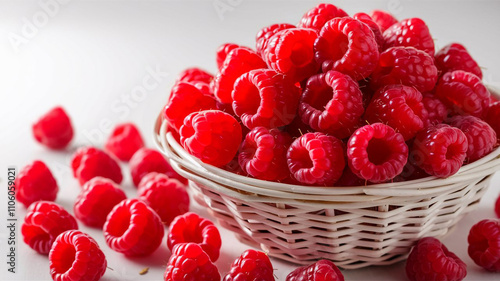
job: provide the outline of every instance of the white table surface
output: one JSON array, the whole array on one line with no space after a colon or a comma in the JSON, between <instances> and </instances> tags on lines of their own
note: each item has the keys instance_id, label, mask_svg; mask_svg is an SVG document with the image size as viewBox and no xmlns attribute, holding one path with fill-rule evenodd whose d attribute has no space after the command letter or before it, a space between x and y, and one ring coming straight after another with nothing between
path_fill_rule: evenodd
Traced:
<instances>
[{"instance_id":1,"label":"white table surface","mask_svg":"<svg viewBox=\"0 0 500 281\"><path fill-rule=\"evenodd\" d=\"M73 203L80 188L76 180L72 178L69 163L71 153L78 147L91 144L101 147L113 124L131 120L139 126L149 146L153 146L152 135L154 121L166 100L177 73L189 66L199 66L215 73L215 49L224 42L231 42L254 47L254 36L260 28L278 22L297 23L303 13L318 2L304 1L261 1L239 0L183 1L65 1L59 0L23 1L2 1L0 5L0 144L0 221L0 280L50 280L47 257L37 254L25 245L17 231L17 274L7 273L6 254L7 184L5 180L8 166L21 167L36 159L42 159L52 170L60 186L57 202L72 212ZM452 41L462 41L483 68L485 82L500 88L500 33L500 1L334 1L350 14L360 11L368 12L375 8L389 10L399 18L420 17L427 22L439 48ZM111 270L107 271L102 280L161 280L170 253L165 243L149 258L127 258L111 250L105 243L101 231L89 228L80 223L80 229L92 235L98 242L105 253ZM481 219L494 217L493 203L500 190L500 177L495 176L489 190L481 202L478 209L466 216L443 242L468 265L468 280L500 280L500 274L487 273L473 263L467 254L466 238L470 227ZM49 151L34 142L31 132L31 124L39 116L57 104L64 106L71 116L76 132L75 138L68 150L61 152ZM406 280L403 262L391 266L342 271L347 280ZM230 232L220 228L223 240L221 256L217 263L221 274L227 272L230 263L248 247L238 242ZM283 280L295 266L272 258L277 280ZM125 176L122 186L130 198L134 196L136 191L131 182L127 165L122 165ZM25 208L18 204L17 215L19 228L25 213ZM191 209L210 218L207 212L193 204ZM140 276L139 272L146 267L151 267L148 274Z\"/></svg>"}]
</instances>

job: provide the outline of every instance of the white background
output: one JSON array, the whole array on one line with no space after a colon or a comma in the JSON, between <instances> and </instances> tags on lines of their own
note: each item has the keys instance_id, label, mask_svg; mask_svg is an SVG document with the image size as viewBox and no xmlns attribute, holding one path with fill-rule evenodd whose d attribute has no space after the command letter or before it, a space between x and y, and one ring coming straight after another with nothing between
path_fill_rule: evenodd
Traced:
<instances>
[{"instance_id":1,"label":"white background","mask_svg":"<svg viewBox=\"0 0 500 281\"><path fill-rule=\"evenodd\" d=\"M80 187L72 177L68 166L71 153L78 147L90 144L101 146L112 125L124 121L133 121L139 126L149 146L153 146L152 135L154 121L166 101L168 93L177 73L190 66L199 66L215 73L215 49L224 42L231 42L254 47L254 36L260 28L278 22L297 23L301 16L318 2L302 1L260 1L238 0L188 1L59 1L44 0L40 1L0 1L0 190L0 280L50 280L47 257L36 254L24 244L18 231L17 274L8 274L6 266L6 216L7 184L5 180L7 167L12 166L19 168L36 159L42 159L50 167L58 181L60 192L56 201L72 212L72 206ZM485 82L500 88L500 17L500 1L390 1L334 1L350 14L360 11L369 12L375 8L389 10L400 19L411 17L421 17L427 22L439 48L453 41L462 42L483 68ZM162 275L170 254L165 244L150 257L140 258L127 258L109 249L104 242L101 231L87 228L80 223L80 228L94 237L101 246L107 257L109 268L102 280L163 280ZM466 239L469 228L481 219L494 217L493 203L500 190L500 178L496 175L491 187L477 210L465 217L454 231L442 241L468 264L468 280L500 280L500 274L487 273L475 265L468 256ZM76 132L75 139L67 150L62 152L50 151L35 143L31 134L31 125L36 118L56 105L62 105L70 113ZM405 280L404 262L392 266L343 271L347 280ZM221 229L223 240L221 257L217 263L221 274L226 273L231 262L248 247L237 242L231 233ZM282 280L296 266L273 259L277 280ZM122 165L125 178L122 187L130 197L135 195L127 165ZM19 228L26 209L19 204L17 214ZM148 274L140 277L139 270L151 266ZM191 208L205 216L210 216L194 204ZM46 10L43 3L53 3Z\"/></svg>"}]
</instances>

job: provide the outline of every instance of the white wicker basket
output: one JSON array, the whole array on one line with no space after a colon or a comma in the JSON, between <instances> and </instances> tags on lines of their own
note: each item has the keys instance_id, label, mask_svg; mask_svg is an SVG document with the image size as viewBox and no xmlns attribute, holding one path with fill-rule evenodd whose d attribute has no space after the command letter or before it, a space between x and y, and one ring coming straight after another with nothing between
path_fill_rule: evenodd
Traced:
<instances>
[{"instance_id":1,"label":"white wicker basket","mask_svg":"<svg viewBox=\"0 0 500 281\"><path fill-rule=\"evenodd\" d=\"M320 187L300 186L264 181L234 174L204 163L187 153L167 130L167 123L159 116L155 130L155 142L177 172L188 179L196 200L207 207L222 226L236 233L239 240L260 248L271 256L299 264L309 264L319 259L330 259L338 266L345 269L359 268L371 265L387 265L405 259L415 241L424 236L443 237L468 212L476 206L485 192L494 173L500 169L500 147L496 149L484 158L462 167L457 174L445 179L430 177L405 182L391 183L354 187Z\"/></svg>"}]
</instances>

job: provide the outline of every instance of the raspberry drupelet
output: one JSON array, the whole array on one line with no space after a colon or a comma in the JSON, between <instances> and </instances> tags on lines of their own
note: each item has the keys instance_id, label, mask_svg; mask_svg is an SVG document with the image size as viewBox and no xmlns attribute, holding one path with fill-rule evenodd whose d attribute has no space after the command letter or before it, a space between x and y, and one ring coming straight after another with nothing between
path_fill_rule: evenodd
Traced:
<instances>
[{"instance_id":1,"label":"raspberry drupelet","mask_svg":"<svg viewBox=\"0 0 500 281\"><path fill-rule=\"evenodd\" d=\"M388 125L404 136L405 141L414 137L417 132L424 128L425 123L428 118L428 113L422 102L422 94L416 89L412 87L401 85L388 85L378 90L374 95L366 110L365 115L366 120L370 123L380 122Z\"/></svg>"},{"instance_id":2,"label":"raspberry drupelet","mask_svg":"<svg viewBox=\"0 0 500 281\"><path fill-rule=\"evenodd\" d=\"M300 101L298 113L304 123L310 126L312 129L332 135L341 139L348 137L352 134L360 122L360 118L364 112L362 94L357 83L348 76L336 71L329 71L326 73L314 75L308 80Z\"/></svg>"},{"instance_id":3,"label":"raspberry drupelet","mask_svg":"<svg viewBox=\"0 0 500 281\"><path fill-rule=\"evenodd\" d=\"M467 239L469 244L468 249L468 254L476 264L492 272L500 272L500 220L496 219L485 219L472 226Z\"/></svg>"},{"instance_id":4,"label":"raspberry drupelet","mask_svg":"<svg viewBox=\"0 0 500 281\"><path fill-rule=\"evenodd\" d=\"M386 30L394 24L398 22L398 20L391 14L385 11L379 10L373 10L370 14L370 15L374 22L378 23L377 24L380 28L383 33Z\"/></svg>"},{"instance_id":5,"label":"raspberry drupelet","mask_svg":"<svg viewBox=\"0 0 500 281\"><path fill-rule=\"evenodd\" d=\"M425 52L432 57L434 57L435 50L434 41L426 24L421 18L409 18L397 23L393 25L383 33L385 44L384 48L386 49L397 46L412 47Z\"/></svg>"},{"instance_id":6,"label":"raspberry drupelet","mask_svg":"<svg viewBox=\"0 0 500 281\"><path fill-rule=\"evenodd\" d=\"M41 254L48 254L54 242L58 235L67 230L78 229L77 223L74 217L70 214L62 207L54 202L43 201L39 201L30 205L28 209L22 225L21 230L24 242L34 250Z\"/></svg>"},{"instance_id":7,"label":"raspberry drupelet","mask_svg":"<svg viewBox=\"0 0 500 281\"><path fill-rule=\"evenodd\" d=\"M321 260L308 266L299 267L286 276L286 281L314 281L319 280L340 281L344 281L344 277L340 271L334 263L328 260Z\"/></svg>"},{"instance_id":8,"label":"raspberry drupelet","mask_svg":"<svg viewBox=\"0 0 500 281\"><path fill-rule=\"evenodd\" d=\"M295 118L300 96L300 89L290 80L286 76L269 69L257 69L244 74L236 80L232 94L233 104L233 110L247 128L252 129L259 126L265 127L270 129L280 127L289 124Z\"/></svg>"},{"instance_id":9,"label":"raspberry drupelet","mask_svg":"<svg viewBox=\"0 0 500 281\"><path fill-rule=\"evenodd\" d=\"M107 267L107 262L104 254L95 240L87 234L77 230L68 230L59 235L53 244L49 256L49 264L51 276L54 281L99 281L105 272Z\"/></svg>"},{"instance_id":10,"label":"raspberry drupelet","mask_svg":"<svg viewBox=\"0 0 500 281\"><path fill-rule=\"evenodd\" d=\"M467 273L466 264L437 239L432 237L426 237L419 240L417 244L413 248L406 262L406 275L410 281L433 280L440 280L459 281L464 279Z\"/></svg>"},{"instance_id":11,"label":"raspberry drupelet","mask_svg":"<svg viewBox=\"0 0 500 281\"><path fill-rule=\"evenodd\" d=\"M292 139L289 134L278 129L267 129L263 127L256 127L249 132L244 139L239 150L238 159L239 165L244 172L256 178L271 181L280 181L289 176L286 154L289 147L292 142Z\"/></svg>"},{"instance_id":12,"label":"raspberry drupelet","mask_svg":"<svg viewBox=\"0 0 500 281\"><path fill-rule=\"evenodd\" d=\"M269 26L263 28L257 33L256 38L256 52L262 56L263 52L267 47L270 38L275 34L281 31L286 29L295 28L296 26L291 24L285 23L280 23L276 24L273 24Z\"/></svg>"},{"instance_id":13,"label":"raspberry drupelet","mask_svg":"<svg viewBox=\"0 0 500 281\"><path fill-rule=\"evenodd\" d=\"M302 28L309 28L314 29L318 31L330 20L334 18L341 17L346 17L349 15L345 11L339 8L332 4L326 3L321 3L316 6L304 14L299 23L297 27Z\"/></svg>"},{"instance_id":14,"label":"raspberry drupelet","mask_svg":"<svg viewBox=\"0 0 500 281\"><path fill-rule=\"evenodd\" d=\"M454 174L459 170L463 163L467 154L468 144L467 137L460 129L444 124L438 124L426 128L417 133L411 149L410 160L417 166L421 168L427 173L441 178L445 178Z\"/></svg>"},{"instance_id":15,"label":"raspberry drupelet","mask_svg":"<svg viewBox=\"0 0 500 281\"><path fill-rule=\"evenodd\" d=\"M123 123L115 126L115 127L106 142L105 147L106 150L114 155L119 159L123 161L129 161L133 154L138 150L144 146L144 142L139 130L133 123Z\"/></svg>"},{"instance_id":16,"label":"raspberry drupelet","mask_svg":"<svg viewBox=\"0 0 500 281\"><path fill-rule=\"evenodd\" d=\"M237 152L242 139L242 130L240 125L234 117L224 112L216 110L208 110L190 114L186 118L180 132L182 145L185 150L205 163L220 167L228 163L233 159Z\"/></svg>"},{"instance_id":17,"label":"raspberry drupelet","mask_svg":"<svg viewBox=\"0 0 500 281\"><path fill-rule=\"evenodd\" d=\"M340 178L344 169L345 165L344 147L342 142L337 138L318 132L305 134L295 140L290 146L287 153L287 164L293 178L300 183L308 185L331 186Z\"/></svg>"},{"instance_id":18,"label":"raspberry drupelet","mask_svg":"<svg viewBox=\"0 0 500 281\"><path fill-rule=\"evenodd\" d=\"M350 76L356 81L368 77L375 69L379 60L379 53L374 34L368 26L361 21L347 17L342 18L335 18L327 22L321 30L317 39L314 45L316 61L321 65L323 72L334 70L338 71Z\"/></svg>"},{"instance_id":19,"label":"raspberry drupelet","mask_svg":"<svg viewBox=\"0 0 500 281\"><path fill-rule=\"evenodd\" d=\"M81 186L91 179L98 176L108 178L119 184L123 178L121 169L116 159L100 149L93 147L82 147L77 150L72 157L71 164L73 175L79 182Z\"/></svg>"},{"instance_id":20,"label":"raspberry drupelet","mask_svg":"<svg viewBox=\"0 0 500 281\"><path fill-rule=\"evenodd\" d=\"M472 73L482 79L482 72L480 67L476 61L472 57L464 46L458 43L452 43L447 45L440 50L435 54L435 62L437 67L441 74L443 74L457 70L461 70Z\"/></svg>"},{"instance_id":21,"label":"raspberry drupelet","mask_svg":"<svg viewBox=\"0 0 500 281\"><path fill-rule=\"evenodd\" d=\"M55 201L59 189L56 180L49 169L43 161L35 160L34 162L22 168L15 180L15 185L16 191L15 196L17 201L21 202L25 207L29 207L34 202L42 200L49 201Z\"/></svg>"},{"instance_id":22,"label":"raspberry drupelet","mask_svg":"<svg viewBox=\"0 0 500 281\"><path fill-rule=\"evenodd\" d=\"M185 243L176 245L172 251L172 254L168 262L164 276L164 281L220 281L221 277L215 264L213 264L209 257L199 245L195 243Z\"/></svg>"},{"instance_id":23,"label":"raspberry drupelet","mask_svg":"<svg viewBox=\"0 0 500 281\"><path fill-rule=\"evenodd\" d=\"M146 148L142 148L135 153L131 159L129 165L133 182L136 187L137 187L144 176L151 172L155 172L165 174L170 178L174 178L178 180L183 184L187 184L187 180L176 172L171 166L162 154L158 151L154 149Z\"/></svg>"},{"instance_id":24,"label":"raspberry drupelet","mask_svg":"<svg viewBox=\"0 0 500 281\"><path fill-rule=\"evenodd\" d=\"M230 270L224 278L223 281L257 281L255 280L264 281L273 281L275 280L273 271L273 267L269 258L266 254L260 251L249 249L242 253L232 264Z\"/></svg>"},{"instance_id":25,"label":"raspberry drupelet","mask_svg":"<svg viewBox=\"0 0 500 281\"><path fill-rule=\"evenodd\" d=\"M394 178L401 173L408 159L408 148L405 142L402 134L398 133L391 127L381 123L375 123L370 125L366 125L356 130L350 138L347 145L347 156L349 166L353 173L361 178L374 183L385 182Z\"/></svg>"},{"instance_id":26,"label":"raspberry drupelet","mask_svg":"<svg viewBox=\"0 0 500 281\"><path fill-rule=\"evenodd\" d=\"M32 128L33 135L37 141L51 149L63 149L71 142L74 133L70 118L62 107L58 106L41 116L33 125Z\"/></svg>"}]
</instances>

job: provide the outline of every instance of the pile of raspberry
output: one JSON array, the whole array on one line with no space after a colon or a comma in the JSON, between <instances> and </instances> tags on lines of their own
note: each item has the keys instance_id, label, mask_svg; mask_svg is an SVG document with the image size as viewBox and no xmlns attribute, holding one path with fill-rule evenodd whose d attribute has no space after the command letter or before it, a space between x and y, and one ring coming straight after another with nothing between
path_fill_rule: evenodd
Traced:
<instances>
[{"instance_id":1,"label":"pile of raspberry","mask_svg":"<svg viewBox=\"0 0 500 281\"><path fill-rule=\"evenodd\" d=\"M444 178L454 175L463 165L476 161L491 152L497 145L500 132L500 104L483 83L481 68L462 44L452 42L435 52L435 42L426 23L420 17L398 20L386 12L374 10L371 14L359 13L351 15L331 4L320 4L307 12L296 24L278 23L263 28L257 32L255 48L229 43L224 44L215 52L218 69L214 74L197 67L188 68L179 75L163 112L169 131L185 150L205 163L236 173L264 180L303 185L332 186L348 186L409 180L430 176Z\"/></svg>"}]
</instances>

